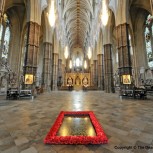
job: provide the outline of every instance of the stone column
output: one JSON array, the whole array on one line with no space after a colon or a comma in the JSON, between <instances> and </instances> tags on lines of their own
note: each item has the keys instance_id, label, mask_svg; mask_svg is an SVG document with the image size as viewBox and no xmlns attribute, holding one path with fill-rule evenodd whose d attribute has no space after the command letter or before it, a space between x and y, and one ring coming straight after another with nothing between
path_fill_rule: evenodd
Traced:
<instances>
[{"instance_id":1,"label":"stone column","mask_svg":"<svg viewBox=\"0 0 153 153\"><path fill-rule=\"evenodd\" d=\"M58 59L58 84L59 82L58 86L61 86L62 80L63 79L62 76L62 59Z\"/></svg>"},{"instance_id":2,"label":"stone column","mask_svg":"<svg viewBox=\"0 0 153 153\"><path fill-rule=\"evenodd\" d=\"M94 75L93 68L94 68L93 64L90 65L90 69L91 81L91 86L95 85L94 84Z\"/></svg>"},{"instance_id":3,"label":"stone column","mask_svg":"<svg viewBox=\"0 0 153 153\"><path fill-rule=\"evenodd\" d=\"M66 72L69 73L71 72L71 70L69 66L70 64L70 58L69 58L67 59L66 60Z\"/></svg>"},{"instance_id":4,"label":"stone column","mask_svg":"<svg viewBox=\"0 0 153 153\"><path fill-rule=\"evenodd\" d=\"M55 90L53 91L57 90L57 85L58 71L58 53L53 53L53 69L52 82L52 90Z\"/></svg>"},{"instance_id":5,"label":"stone column","mask_svg":"<svg viewBox=\"0 0 153 153\"><path fill-rule=\"evenodd\" d=\"M47 42L45 42L44 45L44 61L43 76L43 83L46 91L50 91L51 89L51 82L52 68L52 44Z\"/></svg>"},{"instance_id":6,"label":"stone column","mask_svg":"<svg viewBox=\"0 0 153 153\"><path fill-rule=\"evenodd\" d=\"M5 5L5 0L0 0L0 25L2 22L3 16Z\"/></svg>"},{"instance_id":7,"label":"stone column","mask_svg":"<svg viewBox=\"0 0 153 153\"><path fill-rule=\"evenodd\" d=\"M93 80L94 86L97 86L97 81L98 83L97 78L98 80L97 75L97 60L93 60Z\"/></svg>"},{"instance_id":8,"label":"stone column","mask_svg":"<svg viewBox=\"0 0 153 153\"><path fill-rule=\"evenodd\" d=\"M40 29L40 25L37 23L31 21L27 23L28 31L27 37L28 37L27 39L26 50L25 65L24 70L24 74L33 74L34 78L35 78L37 70L38 53L39 49L39 41Z\"/></svg>"},{"instance_id":9,"label":"stone column","mask_svg":"<svg viewBox=\"0 0 153 153\"><path fill-rule=\"evenodd\" d=\"M98 62L97 60L98 66L98 86L100 90L104 90L104 58L103 54L98 54L97 56Z\"/></svg>"},{"instance_id":10,"label":"stone column","mask_svg":"<svg viewBox=\"0 0 153 153\"><path fill-rule=\"evenodd\" d=\"M126 22L125 24L121 24L116 27L116 31L117 37L116 35L117 41L118 56L119 62L119 72L121 87L125 87L130 85L123 85L122 79L122 75L132 75L132 68L131 63L130 48L129 39L128 26L129 26Z\"/></svg>"},{"instance_id":11,"label":"stone column","mask_svg":"<svg viewBox=\"0 0 153 153\"><path fill-rule=\"evenodd\" d=\"M66 86L66 81L65 78L66 80L65 74L66 76L65 64L62 64L62 80L63 84L61 85Z\"/></svg>"},{"instance_id":12,"label":"stone column","mask_svg":"<svg viewBox=\"0 0 153 153\"><path fill-rule=\"evenodd\" d=\"M68 72L68 59L65 59L65 71Z\"/></svg>"},{"instance_id":13,"label":"stone column","mask_svg":"<svg viewBox=\"0 0 153 153\"><path fill-rule=\"evenodd\" d=\"M152 16L153 14L153 0L150 0L151 12Z\"/></svg>"},{"instance_id":14,"label":"stone column","mask_svg":"<svg viewBox=\"0 0 153 153\"><path fill-rule=\"evenodd\" d=\"M105 72L105 89L106 93L114 93L114 89L113 74L112 59L112 53L111 49L112 45L111 44L108 44L104 45L104 58Z\"/></svg>"}]
</instances>

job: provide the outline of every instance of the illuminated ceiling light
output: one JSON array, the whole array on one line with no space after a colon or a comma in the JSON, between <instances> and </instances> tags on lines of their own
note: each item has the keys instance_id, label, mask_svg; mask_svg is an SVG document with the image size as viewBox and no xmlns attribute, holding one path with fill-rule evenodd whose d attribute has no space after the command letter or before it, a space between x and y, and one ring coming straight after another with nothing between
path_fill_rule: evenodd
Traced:
<instances>
[{"instance_id":1,"label":"illuminated ceiling light","mask_svg":"<svg viewBox=\"0 0 153 153\"><path fill-rule=\"evenodd\" d=\"M52 27L54 27L55 23L55 17L54 4L54 0L52 0L51 3L51 8L50 8L48 16L50 25Z\"/></svg>"},{"instance_id":2,"label":"illuminated ceiling light","mask_svg":"<svg viewBox=\"0 0 153 153\"><path fill-rule=\"evenodd\" d=\"M85 59L84 64L84 68L87 69L87 61Z\"/></svg>"},{"instance_id":3,"label":"illuminated ceiling light","mask_svg":"<svg viewBox=\"0 0 153 153\"><path fill-rule=\"evenodd\" d=\"M106 0L104 0L103 3L102 13L101 18L102 23L105 27L107 25L109 16L108 13L107 5L106 4Z\"/></svg>"},{"instance_id":4,"label":"illuminated ceiling light","mask_svg":"<svg viewBox=\"0 0 153 153\"><path fill-rule=\"evenodd\" d=\"M69 67L71 70L72 68L72 60L70 60Z\"/></svg>"},{"instance_id":5,"label":"illuminated ceiling light","mask_svg":"<svg viewBox=\"0 0 153 153\"><path fill-rule=\"evenodd\" d=\"M88 58L91 59L92 55L91 47L89 47L88 50Z\"/></svg>"},{"instance_id":6,"label":"illuminated ceiling light","mask_svg":"<svg viewBox=\"0 0 153 153\"><path fill-rule=\"evenodd\" d=\"M64 53L65 59L67 59L69 54L68 51L68 46L65 47L65 52Z\"/></svg>"}]
</instances>

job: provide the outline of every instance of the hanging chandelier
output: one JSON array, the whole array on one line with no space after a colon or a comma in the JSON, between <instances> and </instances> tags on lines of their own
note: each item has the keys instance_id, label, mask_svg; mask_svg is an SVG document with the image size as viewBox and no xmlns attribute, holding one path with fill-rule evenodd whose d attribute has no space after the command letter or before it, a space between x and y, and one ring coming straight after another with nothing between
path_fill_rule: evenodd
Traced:
<instances>
[{"instance_id":1,"label":"hanging chandelier","mask_svg":"<svg viewBox=\"0 0 153 153\"><path fill-rule=\"evenodd\" d=\"M108 9L106 4L106 0L104 0L103 3L102 7L102 11L101 20L103 25L106 26L108 22L109 15L108 14Z\"/></svg>"},{"instance_id":2,"label":"hanging chandelier","mask_svg":"<svg viewBox=\"0 0 153 153\"><path fill-rule=\"evenodd\" d=\"M65 59L67 59L69 55L68 49L68 45L67 47L66 45L64 53Z\"/></svg>"},{"instance_id":3,"label":"hanging chandelier","mask_svg":"<svg viewBox=\"0 0 153 153\"><path fill-rule=\"evenodd\" d=\"M89 47L88 50L88 58L91 59L92 55L91 47Z\"/></svg>"},{"instance_id":4,"label":"hanging chandelier","mask_svg":"<svg viewBox=\"0 0 153 153\"><path fill-rule=\"evenodd\" d=\"M55 23L55 15L54 4L54 0L52 0L51 3L51 7L49 11L48 17L49 19L49 23L51 27L54 27Z\"/></svg>"},{"instance_id":5,"label":"hanging chandelier","mask_svg":"<svg viewBox=\"0 0 153 153\"><path fill-rule=\"evenodd\" d=\"M72 69L72 60L70 60L69 64L69 68Z\"/></svg>"},{"instance_id":6,"label":"hanging chandelier","mask_svg":"<svg viewBox=\"0 0 153 153\"><path fill-rule=\"evenodd\" d=\"M84 64L84 68L87 69L87 61L85 59Z\"/></svg>"}]
</instances>

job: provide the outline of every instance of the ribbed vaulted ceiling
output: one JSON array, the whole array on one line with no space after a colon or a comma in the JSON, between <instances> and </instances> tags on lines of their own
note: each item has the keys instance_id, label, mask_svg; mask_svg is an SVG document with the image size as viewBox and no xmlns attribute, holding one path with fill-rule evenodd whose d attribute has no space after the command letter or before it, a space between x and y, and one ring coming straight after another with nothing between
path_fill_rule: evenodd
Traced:
<instances>
[{"instance_id":1,"label":"ribbed vaulted ceiling","mask_svg":"<svg viewBox=\"0 0 153 153\"><path fill-rule=\"evenodd\" d=\"M94 0L65 0L64 3L63 17L65 21L65 25L68 39L70 46L71 47L75 45L79 45L82 47L83 47L90 30L91 26L91 22L90 22L93 15L93 10L92 1Z\"/></svg>"}]
</instances>

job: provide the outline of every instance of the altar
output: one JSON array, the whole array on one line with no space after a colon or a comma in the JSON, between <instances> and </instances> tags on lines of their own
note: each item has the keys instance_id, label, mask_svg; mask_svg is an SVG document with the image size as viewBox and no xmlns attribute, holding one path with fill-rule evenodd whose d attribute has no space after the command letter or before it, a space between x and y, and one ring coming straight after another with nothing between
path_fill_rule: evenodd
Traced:
<instances>
[{"instance_id":1,"label":"altar","mask_svg":"<svg viewBox=\"0 0 153 153\"><path fill-rule=\"evenodd\" d=\"M90 78L90 73L66 73L66 78L65 76L66 81L65 82L66 84L64 85L68 85L70 83L74 86L83 86L85 84L89 86L90 86L90 81L91 83Z\"/></svg>"}]
</instances>

